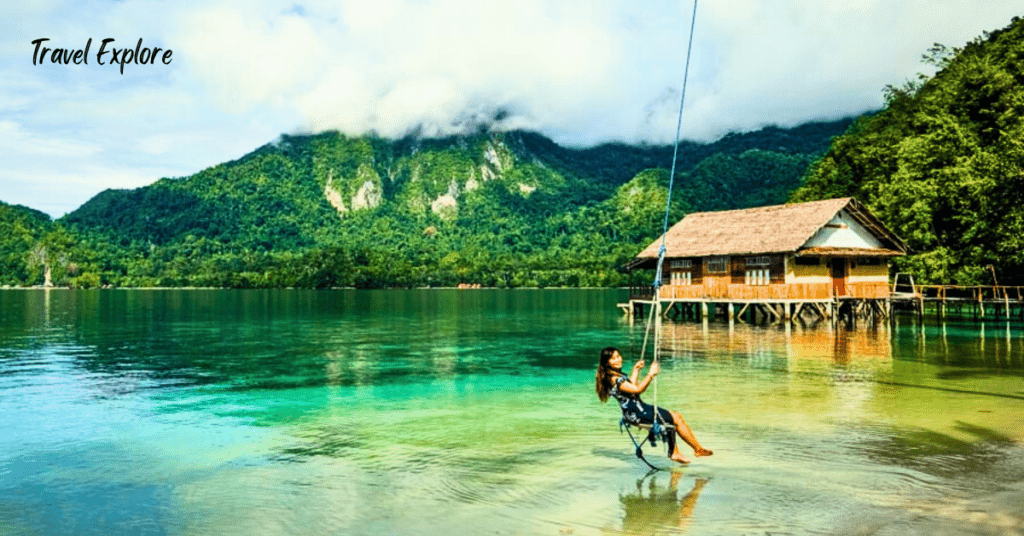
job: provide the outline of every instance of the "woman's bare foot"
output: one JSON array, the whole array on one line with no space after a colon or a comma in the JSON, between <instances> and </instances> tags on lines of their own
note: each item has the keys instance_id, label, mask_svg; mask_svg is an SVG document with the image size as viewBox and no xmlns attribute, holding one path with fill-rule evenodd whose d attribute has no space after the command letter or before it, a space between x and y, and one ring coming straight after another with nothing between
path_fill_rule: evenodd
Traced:
<instances>
[{"instance_id":1,"label":"woman's bare foot","mask_svg":"<svg viewBox=\"0 0 1024 536\"><path fill-rule=\"evenodd\" d=\"M676 453L670 457L671 460L681 464L688 464L691 460L684 456L680 453Z\"/></svg>"},{"instance_id":2,"label":"woman's bare foot","mask_svg":"<svg viewBox=\"0 0 1024 536\"><path fill-rule=\"evenodd\" d=\"M698 448L700 449L695 449L695 455L699 457L705 456L709 456L713 455L713 451L708 449L702 448Z\"/></svg>"}]
</instances>

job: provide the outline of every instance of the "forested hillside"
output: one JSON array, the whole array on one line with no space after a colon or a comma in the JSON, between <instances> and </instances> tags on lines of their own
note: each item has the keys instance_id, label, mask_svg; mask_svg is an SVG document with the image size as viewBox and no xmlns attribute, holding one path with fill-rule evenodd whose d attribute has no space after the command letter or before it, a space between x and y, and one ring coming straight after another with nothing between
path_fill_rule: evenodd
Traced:
<instances>
[{"instance_id":1,"label":"forested hillside","mask_svg":"<svg viewBox=\"0 0 1024 536\"><path fill-rule=\"evenodd\" d=\"M38 236L30 246L6 248L12 260L29 267L27 250L47 253L52 262L54 283L81 286L334 287L449 286L466 283L488 286L614 286L629 282L618 268L661 232L672 146L605 145L583 149L565 148L538 134L525 132L489 133L434 139L412 137L394 140L329 132L310 136L285 136L235 161L215 166L188 177L160 180L149 186L127 191L106 190L60 220L41 224L48 243ZM852 119L731 135L709 144L685 143L681 147L672 218L677 220L687 211L738 208L785 201L812 161L827 150L830 139L846 130ZM9 281L19 284L42 283L42 271L25 268Z\"/></svg>"},{"instance_id":2,"label":"forested hillside","mask_svg":"<svg viewBox=\"0 0 1024 536\"><path fill-rule=\"evenodd\" d=\"M914 254L897 262L901 270L913 273L917 282L973 284L993 284L992 265L1000 284L1024 284L1024 20L1015 18L1008 27L982 36L960 49L936 45L923 59L940 68L935 76L887 88L887 107L876 115L858 120L808 172L805 185L794 193L793 200L800 201L855 195L904 239Z\"/></svg>"},{"instance_id":3,"label":"forested hillside","mask_svg":"<svg viewBox=\"0 0 1024 536\"><path fill-rule=\"evenodd\" d=\"M45 260L42 245L52 227L52 223L49 216L41 212L19 205L11 205L0 202L0 285L17 285L29 281L42 280Z\"/></svg>"}]
</instances>

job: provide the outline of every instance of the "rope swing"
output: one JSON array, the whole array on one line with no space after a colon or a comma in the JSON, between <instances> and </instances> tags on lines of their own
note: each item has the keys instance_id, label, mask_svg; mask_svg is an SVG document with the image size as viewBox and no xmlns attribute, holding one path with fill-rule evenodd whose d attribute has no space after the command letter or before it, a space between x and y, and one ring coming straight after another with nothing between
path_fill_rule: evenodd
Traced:
<instances>
[{"instance_id":1,"label":"rope swing","mask_svg":"<svg viewBox=\"0 0 1024 536\"><path fill-rule=\"evenodd\" d=\"M666 240L669 224L672 194L675 176L689 67L691 55L697 5L697 0L694 0L684 73L669 181L661 242L653 286L653 303L645 327L643 344L641 350L640 360L643 360L646 351L648 338L653 328L653 336L652 365L658 363L660 358L660 344L662 311L659 296L659 290L662 283L664 258L666 253ZM674 426L663 423L658 408L658 377L654 376L652 424L644 441L638 443L630 431L630 425L623 419L620 424L620 428L625 428L636 448L636 455L654 470L659 469L648 462L643 456L642 445L649 441L654 447L658 438L667 441L668 436L675 433Z\"/></svg>"},{"instance_id":2,"label":"rope swing","mask_svg":"<svg viewBox=\"0 0 1024 536\"><path fill-rule=\"evenodd\" d=\"M697 0L694 0L684 73L674 144L674 148L668 187L662 237L655 278L653 285L654 293L654 305L651 310L654 317L654 343L652 363L657 363L660 356L660 347L658 343L661 329L661 303L659 299L659 290L662 283L663 265L666 252L666 240L669 223L672 194L675 176L682 121L689 67L691 55L697 5ZM654 415L658 417L658 376L654 377L654 395L653 399ZM658 419L654 419L656 424ZM656 315L653 314L656 309Z\"/></svg>"}]
</instances>

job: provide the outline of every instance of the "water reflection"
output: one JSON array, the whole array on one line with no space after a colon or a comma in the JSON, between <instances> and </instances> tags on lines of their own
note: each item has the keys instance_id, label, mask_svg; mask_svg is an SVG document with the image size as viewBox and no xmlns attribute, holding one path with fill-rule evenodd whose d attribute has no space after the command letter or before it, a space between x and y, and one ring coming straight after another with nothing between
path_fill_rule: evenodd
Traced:
<instances>
[{"instance_id":1,"label":"water reflection","mask_svg":"<svg viewBox=\"0 0 1024 536\"><path fill-rule=\"evenodd\" d=\"M1024 367L1024 346L1021 342L1022 332L1020 324L1009 322L975 322L960 320L929 322L909 322L897 320L892 332L892 338L895 354L899 359L925 361L938 364L982 368L1018 374Z\"/></svg>"},{"instance_id":2,"label":"water reflection","mask_svg":"<svg viewBox=\"0 0 1024 536\"><path fill-rule=\"evenodd\" d=\"M1019 324L917 323L846 328L829 324L756 326L737 322L665 322L660 397L665 406L678 408L717 455L679 471L636 480L646 468L634 456L627 437L619 435L615 407L597 403L592 389L594 356L601 346L639 344L643 332L622 321L615 292L559 291L376 292L92 291L0 291L0 528L0 533L295 534L551 534L566 526L579 535L605 532L730 534L866 532L954 532L1021 533L1021 499L1024 495L1024 392L1021 333ZM967 524L976 517L988 528L976 529ZM151 523L140 530L129 518Z\"/></svg>"},{"instance_id":3,"label":"water reflection","mask_svg":"<svg viewBox=\"0 0 1024 536\"><path fill-rule=\"evenodd\" d=\"M701 476L694 479L692 487L680 498L680 484L683 479L683 472L671 471L668 484L663 487L658 481L660 474L652 473L636 481L636 492L620 495L619 499L624 509L621 533L631 535L667 533L683 534L689 529L699 496L710 480Z\"/></svg>"},{"instance_id":4,"label":"water reflection","mask_svg":"<svg viewBox=\"0 0 1024 536\"><path fill-rule=\"evenodd\" d=\"M662 324L661 352L665 357L683 360L729 360L737 356L747 356L753 364L780 366L792 371L795 364L804 361L817 361L847 368L869 360L877 364L888 363L890 368L897 362L923 362L951 367L942 374L967 376L1003 375L1024 376L1024 347L1021 330L1008 322L993 333L993 327L975 323L902 324L891 327L883 322L852 329L823 324L815 328L807 328L796 325L774 326L754 326L740 323L670 322ZM642 346L643 326L632 326L631 347L638 352Z\"/></svg>"},{"instance_id":5,"label":"water reflection","mask_svg":"<svg viewBox=\"0 0 1024 536\"><path fill-rule=\"evenodd\" d=\"M834 329L829 323L816 328L763 326L715 324L709 327L708 323L665 322L662 326L662 350L676 358L718 358L739 355L751 355L767 350L774 352L778 357L831 361L837 364L848 364L853 358L891 361L893 354L888 326L883 323L870 328L856 330Z\"/></svg>"}]
</instances>

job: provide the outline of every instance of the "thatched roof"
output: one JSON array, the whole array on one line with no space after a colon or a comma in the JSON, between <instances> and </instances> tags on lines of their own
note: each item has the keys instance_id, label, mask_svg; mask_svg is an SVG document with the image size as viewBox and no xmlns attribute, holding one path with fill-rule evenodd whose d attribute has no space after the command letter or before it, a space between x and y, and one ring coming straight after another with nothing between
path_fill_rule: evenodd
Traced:
<instances>
[{"instance_id":1,"label":"thatched roof","mask_svg":"<svg viewBox=\"0 0 1024 536\"><path fill-rule=\"evenodd\" d=\"M818 246L816 247L802 248L796 254L800 256L831 257L889 257L900 256L904 254L903 252L882 248L865 248L843 247L826 247Z\"/></svg>"},{"instance_id":2,"label":"thatched roof","mask_svg":"<svg viewBox=\"0 0 1024 536\"><path fill-rule=\"evenodd\" d=\"M727 211L692 213L670 228L665 238L666 257L702 257L716 255L744 255L797 252L824 226L843 209L883 243L884 249L872 249L872 256L904 255L907 246L853 198L839 198L828 200ZM642 251L626 268L638 268L657 258L662 241L660 237ZM825 255L829 252L818 252Z\"/></svg>"}]
</instances>

